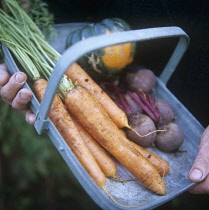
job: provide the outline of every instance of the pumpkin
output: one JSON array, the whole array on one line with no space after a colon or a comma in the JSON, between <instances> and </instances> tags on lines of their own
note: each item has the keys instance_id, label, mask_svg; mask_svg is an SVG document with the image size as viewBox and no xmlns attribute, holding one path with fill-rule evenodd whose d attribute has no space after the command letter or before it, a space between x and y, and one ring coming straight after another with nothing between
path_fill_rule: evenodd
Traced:
<instances>
[{"instance_id":1,"label":"pumpkin","mask_svg":"<svg viewBox=\"0 0 209 210\"><path fill-rule=\"evenodd\" d=\"M118 45L110 46L96 50L92 52L88 53L82 57L77 61L93 78L98 80L107 79L111 79L111 80L121 73L125 67L133 61L135 50L135 42L131 43L126 43ZM77 42L88 38L89 37L98 35L107 34L125 31L130 30L130 26L123 20L119 18L113 18L109 19L105 19L100 22L96 23L90 24L82 28L72 32L68 36L66 42L66 49L72 45Z\"/></svg>"}]
</instances>

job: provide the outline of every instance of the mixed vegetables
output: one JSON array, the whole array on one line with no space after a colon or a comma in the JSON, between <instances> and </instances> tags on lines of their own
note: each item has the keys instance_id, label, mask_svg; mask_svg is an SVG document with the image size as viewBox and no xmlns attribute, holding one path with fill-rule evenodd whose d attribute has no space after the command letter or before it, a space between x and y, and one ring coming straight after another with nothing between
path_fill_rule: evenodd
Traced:
<instances>
[{"instance_id":1,"label":"mixed vegetables","mask_svg":"<svg viewBox=\"0 0 209 210\"><path fill-rule=\"evenodd\" d=\"M154 97L155 90L156 78L153 72L145 68L133 72L124 70L126 65L123 67L123 71L115 77L115 81L99 80L99 83L94 79L77 63L73 63L68 69L63 77L50 109L49 116L52 121L77 158L89 174L101 189L105 190L106 178L108 177L121 181L117 176L117 167L113 158L108 155L109 153L139 180L148 189L159 195L165 195L166 191L166 187L162 177L169 173L169 163L153 153L143 148L155 146L161 150L167 152L174 152L179 148L183 141L184 137L182 132L178 125L173 122L176 116L171 107L165 100ZM33 21L15 0L4 0L6 10L0 9L0 41L6 45L32 80L34 93L39 101L43 99L48 80L52 72L56 62L60 58L60 54L48 44L44 35ZM177 136L181 136L179 140L176 140ZM173 136L176 131L176 136ZM168 136L173 137L169 139Z\"/></svg>"},{"instance_id":2,"label":"mixed vegetables","mask_svg":"<svg viewBox=\"0 0 209 210\"><path fill-rule=\"evenodd\" d=\"M155 88L156 84L156 77L153 71L142 66L134 65L131 69L120 76L118 84L116 85L110 82L105 82L101 84L101 85L120 108L125 112L128 117L129 125L142 136L137 135L133 130L127 129L125 130L128 138L143 147L153 147L155 146L159 149L165 152L172 152L177 151L179 147L183 144L184 138L183 132L179 126L174 122L176 119L176 115L170 103L163 99L156 96ZM145 134L150 133L150 136ZM155 131L162 131L160 132L153 132Z\"/></svg>"}]
</instances>

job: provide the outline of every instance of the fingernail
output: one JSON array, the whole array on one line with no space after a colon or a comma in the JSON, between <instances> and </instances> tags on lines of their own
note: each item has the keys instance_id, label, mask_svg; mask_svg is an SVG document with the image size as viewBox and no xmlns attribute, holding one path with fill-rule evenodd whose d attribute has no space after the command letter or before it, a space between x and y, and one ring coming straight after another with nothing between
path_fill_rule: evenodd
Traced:
<instances>
[{"instance_id":1,"label":"fingernail","mask_svg":"<svg viewBox=\"0 0 209 210\"><path fill-rule=\"evenodd\" d=\"M198 169L193 169L190 173L190 179L194 181L198 181L196 182L202 181L202 176L203 176L202 172Z\"/></svg>"},{"instance_id":2,"label":"fingernail","mask_svg":"<svg viewBox=\"0 0 209 210\"><path fill-rule=\"evenodd\" d=\"M27 93L20 93L20 96L21 100L26 102L30 100L31 99L31 95L30 97Z\"/></svg>"},{"instance_id":3,"label":"fingernail","mask_svg":"<svg viewBox=\"0 0 209 210\"><path fill-rule=\"evenodd\" d=\"M20 73L16 74L15 78L16 82L21 83L25 82L25 78L26 79L24 74L23 73Z\"/></svg>"},{"instance_id":4,"label":"fingernail","mask_svg":"<svg viewBox=\"0 0 209 210\"><path fill-rule=\"evenodd\" d=\"M31 115L27 118L29 119L27 120L29 124L33 125L35 122L36 116L35 115Z\"/></svg>"}]
</instances>

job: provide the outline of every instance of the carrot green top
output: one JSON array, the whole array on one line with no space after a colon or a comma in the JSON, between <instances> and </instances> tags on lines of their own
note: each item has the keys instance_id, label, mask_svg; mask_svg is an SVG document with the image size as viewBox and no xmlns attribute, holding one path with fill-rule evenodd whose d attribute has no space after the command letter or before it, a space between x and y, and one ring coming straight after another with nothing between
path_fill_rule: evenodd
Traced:
<instances>
[{"instance_id":1,"label":"carrot green top","mask_svg":"<svg viewBox=\"0 0 209 210\"><path fill-rule=\"evenodd\" d=\"M43 75L48 80L54 68L56 62L61 56L47 41L45 37L41 31L34 22L24 10L18 5L17 1L13 0L4 0L7 9L6 13L3 9L0 9L0 41L6 45L16 58L23 68L31 78L35 81ZM64 75L60 84L59 89L63 94L73 88L74 86L70 80Z\"/></svg>"}]
</instances>

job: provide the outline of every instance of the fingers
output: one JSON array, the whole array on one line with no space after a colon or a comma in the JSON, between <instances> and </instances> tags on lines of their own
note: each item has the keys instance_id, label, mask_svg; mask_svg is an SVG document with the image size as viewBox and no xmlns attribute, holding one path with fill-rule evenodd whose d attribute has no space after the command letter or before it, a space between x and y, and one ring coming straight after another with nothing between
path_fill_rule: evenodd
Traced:
<instances>
[{"instance_id":1,"label":"fingers","mask_svg":"<svg viewBox=\"0 0 209 210\"><path fill-rule=\"evenodd\" d=\"M206 179L190 189L189 192L193 194L209 194L209 176L207 176Z\"/></svg>"},{"instance_id":2,"label":"fingers","mask_svg":"<svg viewBox=\"0 0 209 210\"><path fill-rule=\"evenodd\" d=\"M201 182L193 189L200 192L201 190L206 192L207 190L209 193L209 176L208 178L209 170L209 126L208 126L203 133L201 140L201 141L198 154L188 175L189 179L193 182Z\"/></svg>"},{"instance_id":3,"label":"fingers","mask_svg":"<svg viewBox=\"0 0 209 210\"><path fill-rule=\"evenodd\" d=\"M21 110L26 110L28 106L28 104L32 97L32 92L28 89L24 88L20 90L12 101L11 104L14 109Z\"/></svg>"},{"instance_id":4,"label":"fingers","mask_svg":"<svg viewBox=\"0 0 209 210\"><path fill-rule=\"evenodd\" d=\"M11 104L13 99L14 99L18 92L22 87L26 81L27 77L25 73L22 72L18 72L11 76L8 82L2 87L1 87L0 91L2 99L6 102L10 104Z\"/></svg>"},{"instance_id":5,"label":"fingers","mask_svg":"<svg viewBox=\"0 0 209 210\"><path fill-rule=\"evenodd\" d=\"M33 92L28 89L24 88L22 88L25 83L27 79L27 78L26 74L22 72L18 72L13 75L10 77L5 64L0 64L0 95L4 101L10 104L14 109L21 110L26 110L25 117L27 122L32 125L35 123L36 116L35 116L29 108L28 110L28 104L32 97L32 93Z\"/></svg>"},{"instance_id":6,"label":"fingers","mask_svg":"<svg viewBox=\"0 0 209 210\"><path fill-rule=\"evenodd\" d=\"M26 120L29 124L34 125L36 119L36 115L32 113L33 112L29 109L27 109L25 115Z\"/></svg>"},{"instance_id":7,"label":"fingers","mask_svg":"<svg viewBox=\"0 0 209 210\"><path fill-rule=\"evenodd\" d=\"M9 80L10 76L7 71L6 65L4 64L0 64L0 88L4 86Z\"/></svg>"}]
</instances>

